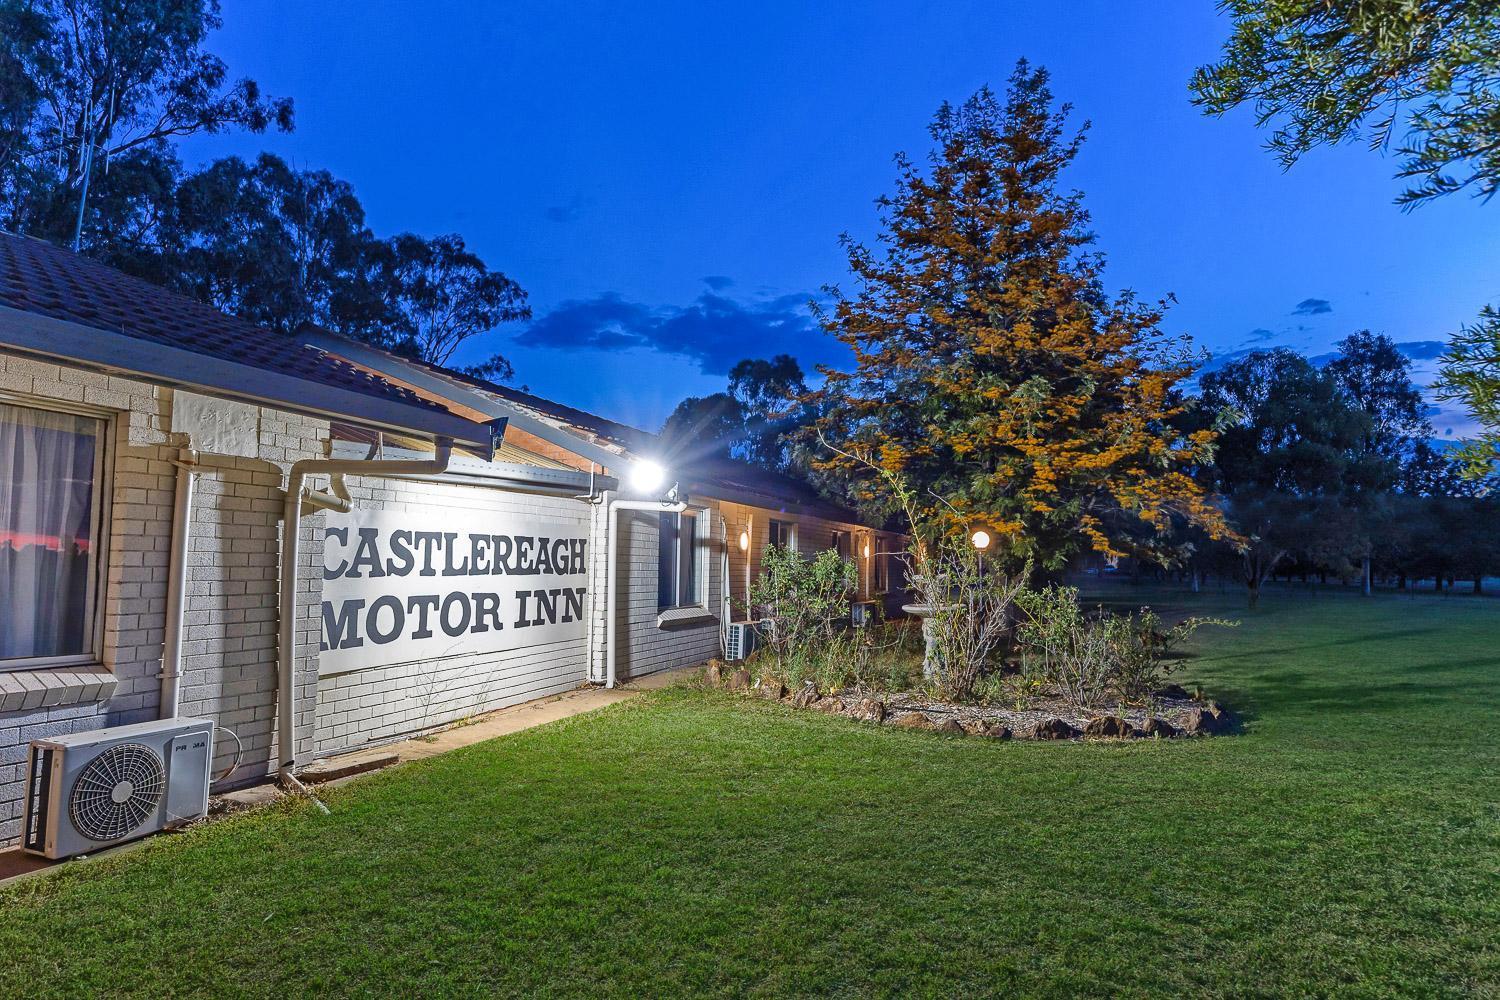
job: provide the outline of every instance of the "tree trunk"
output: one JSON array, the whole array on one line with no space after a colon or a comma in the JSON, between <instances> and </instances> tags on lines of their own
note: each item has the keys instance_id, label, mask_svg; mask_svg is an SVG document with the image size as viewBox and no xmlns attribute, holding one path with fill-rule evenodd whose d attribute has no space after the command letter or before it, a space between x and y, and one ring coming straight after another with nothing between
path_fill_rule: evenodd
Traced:
<instances>
[{"instance_id":1,"label":"tree trunk","mask_svg":"<svg viewBox=\"0 0 1500 1000\"><path fill-rule=\"evenodd\" d=\"M1473 581L1473 593L1479 595L1483 593L1482 586L1482 576L1476 576Z\"/></svg>"},{"instance_id":2,"label":"tree trunk","mask_svg":"<svg viewBox=\"0 0 1500 1000\"><path fill-rule=\"evenodd\" d=\"M1371 560L1369 556L1365 556L1362 561L1362 587L1364 596L1371 596L1372 592L1372 573Z\"/></svg>"}]
</instances>

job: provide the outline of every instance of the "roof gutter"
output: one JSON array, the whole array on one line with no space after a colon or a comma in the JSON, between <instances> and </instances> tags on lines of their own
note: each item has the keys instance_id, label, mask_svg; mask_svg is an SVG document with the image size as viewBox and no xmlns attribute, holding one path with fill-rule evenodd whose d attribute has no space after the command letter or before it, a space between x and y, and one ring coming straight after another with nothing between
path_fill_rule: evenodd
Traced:
<instances>
[{"instance_id":1,"label":"roof gutter","mask_svg":"<svg viewBox=\"0 0 1500 1000\"><path fill-rule=\"evenodd\" d=\"M618 471L631 460L629 455L602 447L583 437L536 417L526 409L455 380L444 378L421 366L410 364L403 359L389 353L326 331L310 328L298 335L305 344L494 418L505 418L510 426L609 469Z\"/></svg>"},{"instance_id":2,"label":"roof gutter","mask_svg":"<svg viewBox=\"0 0 1500 1000\"><path fill-rule=\"evenodd\" d=\"M478 423L438 409L408 404L150 341L0 305L0 346L13 348L54 361L87 366L170 386L321 418L349 420L379 428L448 437L490 459L505 427L500 422Z\"/></svg>"}]
</instances>

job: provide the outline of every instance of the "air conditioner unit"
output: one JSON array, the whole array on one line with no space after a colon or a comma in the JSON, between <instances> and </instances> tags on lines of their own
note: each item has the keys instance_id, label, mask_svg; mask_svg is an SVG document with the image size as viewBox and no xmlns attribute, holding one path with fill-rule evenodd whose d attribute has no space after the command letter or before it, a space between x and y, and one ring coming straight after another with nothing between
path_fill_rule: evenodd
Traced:
<instances>
[{"instance_id":1,"label":"air conditioner unit","mask_svg":"<svg viewBox=\"0 0 1500 1000\"><path fill-rule=\"evenodd\" d=\"M206 814L213 747L213 724L210 720L176 718L34 740L30 746L23 840L24 850L56 859L94 851L183 824Z\"/></svg>"},{"instance_id":2,"label":"air conditioner unit","mask_svg":"<svg viewBox=\"0 0 1500 1000\"><path fill-rule=\"evenodd\" d=\"M726 641L726 661L733 662L744 660L761 645L762 639L759 629L762 622L733 622L728 625Z\"/></svg>"},{"instance_id":3,"label":"air conditioner unit","mask_svg":"<svg viewBox=\"0 0 1500 1000\"><path fill-rule=\"evenodd\" d=\"M854 601L851 606L851 623L856 626L866 626L874 623L878 617L878 604L874 601Z\"/></svg>"}]
</instances>

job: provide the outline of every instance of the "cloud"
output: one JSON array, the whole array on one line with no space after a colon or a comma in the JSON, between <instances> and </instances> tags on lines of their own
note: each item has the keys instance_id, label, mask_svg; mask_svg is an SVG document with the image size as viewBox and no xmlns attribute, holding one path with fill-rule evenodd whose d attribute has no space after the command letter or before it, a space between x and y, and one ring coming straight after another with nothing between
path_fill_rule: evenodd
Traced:
<instances>
[{"instance_id":1,"label":"cloud","mask_svg":"<svg viewBox=\"0 0 1500 1000\"><path fill-rule=\"evenodd\" d=\"M722 292L734 284L733 279L722 275L709 275L700 279L711 289L716 292Z\"/></svg>"},{"instance_id":2,"label":"cloud","mask_svg":"<svg viewBox=\"0 0 1500 1000\"><path fill-rule=\"evenodd\" d=\"M1296 315L1318 315L1332 312L1331 303L1327 299L1307 298L1298 303L1291 314Z\"/></svg>"},{"instance_id":3,"label":"cloud","mask_svg":"<svg viewBox=\"0 0 1500 1000\"><path fill-rule=\"evenodd\" d=\"M725 375L735 363L748 357L767 358L783 352L797 357L809 370L817 363L841 364L848 361L847 349L818 329L806 307L808 295L789 295L745 303L710 290L686 306L651 307L625 299L617 293L605 293L590 299L566 301L533 322L513 338L520 347L565 350L619 351L641 349L691 358L706 375Z\"/></svg>"},{"instance_id":4,"label":"cloud","mask_svg":"<svg viewBox=\"0 0 1500 1000\"><path fill-rule=\"evenodd\" d=\"M1271 340L1277 336L1272 330L1262 328L1258 328L1251 331L1248 336L1246 343L1259 343Z\"/></svg>"},{"instance_id":5,"label":"cloud","mask_svg":"<svg viewBox=\"0 0 1500 1000\"><path fill-rule=\"evenodd\" d=\"M587 203L582 196L575 195L567 204L550 206L545 209L545 216L548 221L561 224L573 223L581 218Z\"/></svg>"}]
</instances>

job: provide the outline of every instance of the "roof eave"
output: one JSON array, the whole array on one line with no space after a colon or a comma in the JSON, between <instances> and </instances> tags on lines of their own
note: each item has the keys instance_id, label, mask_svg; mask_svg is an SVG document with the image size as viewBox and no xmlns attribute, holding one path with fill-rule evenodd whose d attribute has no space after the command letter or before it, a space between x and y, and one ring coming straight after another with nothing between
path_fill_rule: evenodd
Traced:
<instances>
[{"instance_id":1,"label":"roof eave","mask_svg":"<svg viewBox=\"0 0 1500 1000\"><path fill-rule=\"evenodd\" d=\"M481 424L443 411L414 406L122 334L0 305L0 345L53 361L99 369L160 384L277 408L307 416L354 421L375 427L449 438L489 458L504 432L504 418Z\"/></svg>"}]
</instances>

